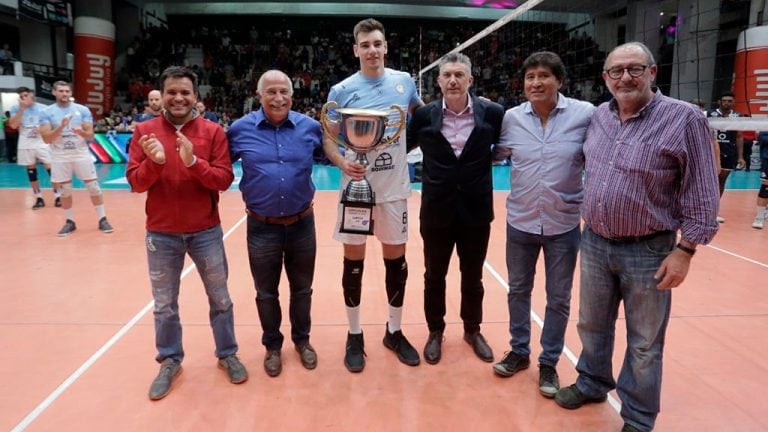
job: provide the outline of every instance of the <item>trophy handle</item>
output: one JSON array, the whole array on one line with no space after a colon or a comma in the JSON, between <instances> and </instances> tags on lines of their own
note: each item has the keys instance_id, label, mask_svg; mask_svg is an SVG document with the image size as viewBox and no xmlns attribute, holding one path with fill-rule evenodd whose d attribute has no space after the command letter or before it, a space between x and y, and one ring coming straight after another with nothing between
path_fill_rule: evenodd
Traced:
<instances>
[{"instance_id":1,"label":"trophy handle","mask_svg":"<svg viewBox=\"0 0 768 432\"><path fill-rule=\"evenodd\" d=\"M390 144L397 139L401 134L406 124L407 118L405 112L399 105L394 104L389 107L395 110L400 114L400 120L395 122L389 122L389 121L385 123L385 129L390 127L397 126L398 130L391 136L385 139L383 139L379 145L382 148Z\"/></svg>"},{"instance_id":2,"label":"trophy handle","mask_svg":"<svg viewBox=\"0 0 768 432\"><path fill-rule=\"evenodd\" d=\"M339 127L341 123L341 120L335 121L329 119L328 114L328 110L331 106L338 107L338 104L334 101L329 101L323 105L321 110L320 117L320 121L323 132L325 136L331 139L335 143L339 146L345 146L344 142L338 139L338 134L333 134L330 129L330 125L333 125Z\"/></svg>"}]
</instances>

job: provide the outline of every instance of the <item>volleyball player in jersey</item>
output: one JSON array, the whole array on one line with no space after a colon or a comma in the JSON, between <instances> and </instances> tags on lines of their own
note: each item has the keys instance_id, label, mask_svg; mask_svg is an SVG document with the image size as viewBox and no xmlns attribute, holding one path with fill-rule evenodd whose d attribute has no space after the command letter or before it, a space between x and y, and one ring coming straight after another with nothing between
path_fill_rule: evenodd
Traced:
<instances>
[{"instance_id":1,"label":"volleyball player in jersey","mask_svg":"<svg viewBox=\"0 0 768 432\"><path fill-rule=\"evenodd\" d=\"M388 320L383 341L384 345L395 352L401 362L413 366L420 363L419 354L403 335L400 327L407 274L405 255L405 244L407 240L407 199L411 193L406 154L405 133L384 149L371 151L367 156L371 164L366 168L353 161L354 152L347 152L346 157L340 153L335 142L327 137L323 140L326 156L343 172L341 190L345 189L350 180L358 180L366 176L376 195L376 204L373 211L374 234L381 243L386 275L385 280L388 305ZM336 102L339 108L361 108L387 110L395 103L409 113L423 104L418 95L412 78L408 73L385 68L385 57L387 50L384 27L379 21L370 18L358 22L354 28L355 43L352 50L360 62L360 70L331 88L328 100ZM344 262L342 283L349 324L344 364L352 372L361 372L365 366L363 333L360 324L360 306L367 235L340 233L341 210L340 206L333 238L344 243ZM385 136L389 136L394 131L388 130Z\"/></svg>"},{"instance_id":2,"label":"volleyball player in jersey","mask_svg":"<svg viewBox=\"0 0 768 432\"><path fill-rule=\"evenodd\" d=\"M38 130L41 113L47 107L36 100L34 91L26 87L19 87L17 91L19 98L19 102L11 107L10 111L11 115L8 122L11 127L19 129L17 165L25 166L30 184L36 199L32 209L36 210L46 206L39 186L37 165L38 161L42 162L50 177L51 169L51 157L49 147L41 138ZM54 189L56 208L61 206L59 190Z\"/></svg>"},{"instance_id":3,"label":"volleyball player in jersey","mask_svg":"<svg viewBox=\"0 0 768 432\"><path fill-rule=\"evenodd\" d=\"M76 230L73 209L72 186L73 174L84 182L99 218L98 229L106 234L114 231L107 219L104 208L103 195L98 180L94 164L86 142L94 138L93 120L92 115L87 107L71 101L72 89L69 83L57 80L53 85L53 94L57 102L42 111L39 130L44 142L51 144L52 166L51 180L62 193L62 207L65 212L65 223L58 233L59 236L68 236Z\"/></svg>"}]
</instances>

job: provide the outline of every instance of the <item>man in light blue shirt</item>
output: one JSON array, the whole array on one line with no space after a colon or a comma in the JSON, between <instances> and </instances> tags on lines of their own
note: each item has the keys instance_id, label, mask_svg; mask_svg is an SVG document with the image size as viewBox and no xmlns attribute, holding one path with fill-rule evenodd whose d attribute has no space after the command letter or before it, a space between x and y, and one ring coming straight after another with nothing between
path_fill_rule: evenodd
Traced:
<instances>
[{"instance_id":1,"label":"man in light blue shirt","mask_svg":"<svg viewBox=\"0 0 768 432\"><path fill-rule=\"evenodd\" d=\"M51 156L49 147L42 139L38 130L42 113L47 107L40 103L36 102L34 91L26 87L19 87L17 91L19 98L19 102L11 107L10 112L11 116L8 120L9 126L19 129L17 164L26 167L28 178L35 197L35 202L31 209L35 210L45 207L45 202L39 185L37 167L38 161L42 163L50 177L51 171ZM55 206L60 208L61 202L59 190L54 188L55 198Z\"/></svg>"},{"instance_id":2,"label":"man in light blue shirt","mask_svg":"<svg viewBox=\"0 0 768 432\"><path fill-rule=\"evenodd\" d=\"M511 190L507 200L507 264L509 279L508 305L510 316L511 351L492 368L500 376L508 377L530 366L530 323L531 295L538 256L543 248L545 263L547 303L541 340L542 352L539 357L539 391L544 397L553 398L559 387L556 366L564 346L564 336L569 316L571 289L580 239L580 205L583 199L582 173L584 165L582 146L595 106L565 97L559 91L566 79L565 67L558 55L550 52L536 52L523 62L524 90L528 101L505 112L496 158L510 157L510 174Z\"/></svg>"},{"instance_id":3,"label":"man in light blue shirt","mask_svg":"<svg viewBox=\"0 0 768 432\"><path fill-rule=\"evenodd\" d=\"M71 100L72 92L71 85L64 81L56 81L53 85L53 94L56 99L56 103L48 107L42 112L39 130L43 140L51 145L52 167L51 182L62 191L62 207L65 212L65 223L58 233L61 237L71 235L76 229L73 210L72 185L73 174L78 176L85 184L98 215L98 229L104 233L110 233L114 231L107 219L104 207L103 196L88 145L88 141L94 138L93 118L88 108Z\"/></svg>"}]
</instances>

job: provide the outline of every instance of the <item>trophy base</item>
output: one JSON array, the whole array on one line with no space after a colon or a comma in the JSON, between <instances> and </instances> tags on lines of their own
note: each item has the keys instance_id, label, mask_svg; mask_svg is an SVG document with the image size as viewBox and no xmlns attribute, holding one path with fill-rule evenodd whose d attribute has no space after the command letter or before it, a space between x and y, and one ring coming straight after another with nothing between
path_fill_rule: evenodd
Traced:
<instances>
[{"instance_id":1,"label":"trophy base","mask_svg":"<svg viewBox=\"0 0 768 432\"><path fill-rule=\"evenodd\" d=\"M372 214L375 203L348 201L342 201L342 214L340 228L339 232L350 234L373 235L374 222Z\"/></svg>"}]
</instances>

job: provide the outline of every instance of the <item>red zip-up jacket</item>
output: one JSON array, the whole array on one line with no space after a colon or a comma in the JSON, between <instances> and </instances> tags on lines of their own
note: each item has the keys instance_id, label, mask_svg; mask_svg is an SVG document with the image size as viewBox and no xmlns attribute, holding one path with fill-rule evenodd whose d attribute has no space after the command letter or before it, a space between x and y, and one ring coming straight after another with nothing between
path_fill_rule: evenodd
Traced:
<instances>
[{"instance_id":1,"label":"red zip-up jacket","mask_svg":"<svg viewBox=\"0 0 768 432\"><path fill-rule=\"evenodd\" d=\"M197 160L190 168L185 167L176 148L176 127L162 115L153 119L137 124L130 142L129 159L126 176L133 192L147 192L145 211L147 216L146 230L173 233L189 233L204 230L220 224L218 208L219 192L227 190L234 178L226 135L219 125L197 116L183 125L180 131L192 142ZM163 144L166 156L165 164L157 164L147 157L139 143L140 136L152 134Z\"/></svg>"}]
</instances>

